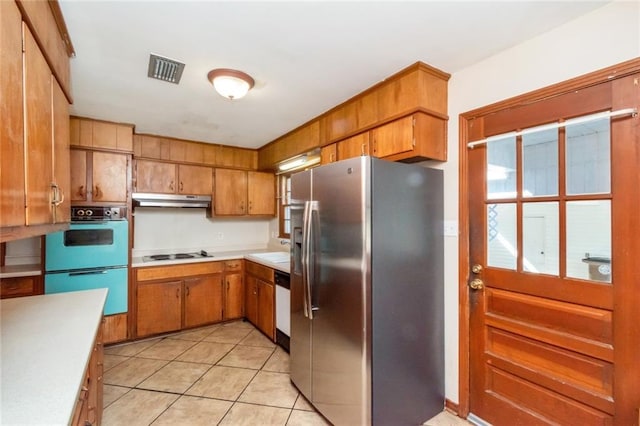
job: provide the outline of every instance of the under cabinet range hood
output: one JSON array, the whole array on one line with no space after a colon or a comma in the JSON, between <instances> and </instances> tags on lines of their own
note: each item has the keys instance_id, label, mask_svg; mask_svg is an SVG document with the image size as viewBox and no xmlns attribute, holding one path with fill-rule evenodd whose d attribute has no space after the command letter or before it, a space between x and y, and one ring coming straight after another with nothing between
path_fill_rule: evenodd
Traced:
<instances>
[{"instance_id":1,"label":"under cabinet range hood","mask_svg":"<svg viewBox=\"0 0 640 426\"><path fill-rule=\"evenodd\" d=\"M134 206L145 207L161 207L184 208L210 208L212 199L211 195L194 195L172 194L144 193L133 193L132 196Z\"/></svg>"}]
</instances>

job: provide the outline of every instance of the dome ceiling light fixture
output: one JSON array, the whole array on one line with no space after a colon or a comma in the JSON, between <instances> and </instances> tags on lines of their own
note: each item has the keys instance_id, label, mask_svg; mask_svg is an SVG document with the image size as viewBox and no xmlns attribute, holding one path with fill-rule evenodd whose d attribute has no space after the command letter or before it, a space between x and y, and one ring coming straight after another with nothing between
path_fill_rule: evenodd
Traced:
<instances>
[{"instance_id":1,"label":"dome ceiling light fixture","mask_svg":"<svg viewBox=\"0 0 640 426\"><path fill-rule=\"evenodd\" d=\"M207 76L209 81L212 83L216 91L222 96L229 99L239 99L245 96L249 90L253 87L255 83L253 78L247 74L241 71L230 69L214 69L209 72Z\"/></svg>"}]
</instances>

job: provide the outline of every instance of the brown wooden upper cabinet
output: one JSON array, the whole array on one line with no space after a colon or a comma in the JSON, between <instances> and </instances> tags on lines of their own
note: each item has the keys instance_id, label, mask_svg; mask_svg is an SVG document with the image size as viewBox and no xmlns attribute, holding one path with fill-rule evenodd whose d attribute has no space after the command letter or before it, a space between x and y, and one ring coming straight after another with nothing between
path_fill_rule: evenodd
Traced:
<instances>
[{"instance_id":1,"label":"brown wooden upper cabinet","mask_svg":"<svg viewBox=\"0 0 640 426\"><path fill-rule=\"evenodd\" d=\"M225 169L215 169L214 215L250 215L271 216L275 215L275 176L270 173Z\"/></svg>"},{"instance_id":2,"label":"brown wooden upper cabinet","mask_svg":"<svg viewBox=\"0 0 640 426\"><path fill-rule=\"evenodd\" d=\"M71 138L70 145L75 146L89 148L119 151L133 153L133 126L129 125L72 117L70 121L71 131Z\"/></svg>"},{"instance_id":3,"label":"brown wooden upper cabinet","mask_svg":"<svg viewBox=\"0 0 640 426\"><path fill-rule=\"evenodd\" d=\"M332 143L321 148L321 164L326 164L338 161L337 154L337 143Z\"/></svg>"},{"instance_id":4,"label":"brown wooden upper cabinet","mask_svg":"<svg viewBox=\"0 0 640 426\"><path fill-rule=\"evenodd\" d=\"M75 202L118 203L126 203L128 194L130 155L113 152L107 152L79 149L73 148L71 152L71 201Z\"/></svg>"},{"instance_id":5,"label":"brown wooden upper cabinet","mask_svg":"<svg viewBox=\"0 0 640 426\"><path fill-rule=\"evenodd\" d=\"M249 149L213 144L150 135L134 134L133 141L134 157L142 159L159 160L182 163L243 169L257 169L257 151Z\"/></svg>"},{"instance_id":6,"label":"brown wooden upper cabinet","mask_svg":"<svg viewBox=\"0 0 640 426\"><path fill-rule=\"evenodd\" d=\"M369 132L365 132L341 141L337 143L337 158L341 160L358 156L369 155L371 154L370 143L370 137Z\"/></svg>"},{"instance_id":7,"label":"brown wooden upper cabinet","mask_svg":"<svg viewBox=\"0 0 640 426\"><path fill-rule=\"evenodd\" d=\"M213 173L212 168L204 166L198 166L160 162L156 161L142 160L137 159L135 167L135 192L152 193L171 193L197 195L211 195L213 188Z\"/></svg>"},{"instance_id":8,"label":"brown wooden upper cabinet","mask_svg":"<svg viewBox=\"0 0 640 426\"><path fill-rule=\"evenodd\" d=\"M447 160L446 130L447 122L439 118L423 113L415 113L370 130L373 148L372 155L394 161L430 159L443 161Z\"/></svg>"}]
</instances>

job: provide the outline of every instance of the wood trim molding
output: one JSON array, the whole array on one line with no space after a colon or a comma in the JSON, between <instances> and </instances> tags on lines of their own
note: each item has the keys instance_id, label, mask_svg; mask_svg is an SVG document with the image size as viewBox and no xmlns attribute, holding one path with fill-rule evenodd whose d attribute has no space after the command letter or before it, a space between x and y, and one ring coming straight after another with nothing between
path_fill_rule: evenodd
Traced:
<instances>
[{"instance_id":1,"label":"wood trim molding","mask_svg":"<svg viewBox=\"0 0 640 426\"><path fill-rule=\"evenodd\" d=\"M67 53L69 57L75 57L76 55L65 21L59 4L58 0L49 0L48 3L50 7L59 32L64 43L66 47Z\"/></svg>"},{"instance_id":2,"label":"wood trim molding","mask_svg":"<svg viewBox=\"0 0 640 426\"><path fill-rule=\"evenodd\" d=\"M458 415L463 418L467 417L470 411L470 369L469 312L469 292L467 284L470 272L469 254L470 240L469 218L468 151L467 144L469 140L468 127L470 122L477 118L508 109L541 101L617 79L640 72L640 57L565 81L460 114L459 119L459 230L459 242L458 247L459 259L459 396Z\"/></svg>"},{"instance_id":3,"label":"wood trim molding","mask_svg":"<svg viewBox=\"0 0 640 426\"><path fill-rule=\"evenodd\" d=\"M459 405L455 403L448 399L445 399L445 409L454 414L457 416L459 416Z\"/></svg>"}]
</instances>

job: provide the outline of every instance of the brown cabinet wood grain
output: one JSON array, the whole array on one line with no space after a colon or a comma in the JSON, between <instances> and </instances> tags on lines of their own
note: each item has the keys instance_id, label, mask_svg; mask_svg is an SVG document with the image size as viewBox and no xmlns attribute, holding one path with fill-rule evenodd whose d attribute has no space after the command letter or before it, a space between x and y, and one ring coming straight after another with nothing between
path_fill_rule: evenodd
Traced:
<instances>
[{"instance_id":1,"label":"brown cabinet wood grain","mask_svg":"<svg viewBox=\"0 0 640 426\"><path fill-rule=\"evenodd\" d=\"M275 340L275 303L274 270L266 266L249 261L245 261L245 317L272 340Z\"/></svg>"},{"instance_id":2,"label":"brown cabinet wood grain","mask_svg":"<svg viewBox=\"0 0 640 426\"><path fill-rule=\"evenodd\" d=\"M370 155L370 151L369 132L365 132L341 141L337 143L337 156L338 160L361 156Z\"/></svg>"},{"instance_id":3,"label":"brown cabinet wood grain","mask_svg":"<svg viewBox=\"0 0 640 426\"><path fill-rule=\"evenodd\" d=\"M235 170L231 169L215 169L214 196L214 214L219 215L250 215L271 216L275 215L275 176L271 173Z\"/></svg>"},{"instance_id":4,"label":"brown cabinet wood grain","mask_svg":"<svg viewBox=\"0 0 640 426\"><path fill-rule=\"evenodd\" d=\"M128 182L130 162L130 155L116 152L107 152L72 148L70 153L71 175L71 201L75 202L102 203L126 203L128 196Z\"/></svg>"},{"instance_id":5,"label":"brown cabinet wood grain","mask_svg":"<svg viewBox=\"0 0 640 426\"><path fill-rule=\"evenodd\" d=\"M137 283L137 312L136 331L137 337L141 337L166 332L178 330L182 328L183 284L182 280L168 280L170 281L148 282Z\"/></svg>"},{"instance_id":6,"label":"brown cabinet wood grain","mask_svg":"<svg viewBox=\"0 0 640 426\"><path fill-rule=\"evenodd\" d=\"M322 147L321 152L321 164L326 164L334 162L338 160L337 153L337 143L333 143Z\"/></svg>"},{"instance_id":7,"label":"brown cabinet wood grain","mask_svg":"<svg viewBox=\"0 0 640 426\"><path fill-rule=\"evenodd\" d=\"M3 278L0 282L0 299L8 298L28 296L37 294L38 285L38 281L42 278L38 276L28 276L24 277Z\"/></svg>"},{"instance_id":8,"label":"brown cabinet wood grain","mask_svg":"<svg viewBox=\"0 0 640 426\"><path fill-rule=\"evenodd\" d=\"M143 337L222 321L224 300L223 293L223 281L222 274L224 266L223 262L205 262L197 263L141 268L135 269L135 303L136 307L135 330L135 337Z\"/></svg>"},{"instance_id":9,"label":"brown cabinet wood grain","mask_svg":"<svg viewBox=\"0 0 640 426\"><path fill-rule=\"evenodd\" d=\"M103 150L116 151L131 153L133 152L133 125L108 122L77 117L71 117L70 122L71 135L70 133L71 146L75 146L91 148Z\"/></svg>"},{"instance_id":10,"label":"brown cabinet wood grain","mask_svg":"<svg viewBox=\"0 0 640 426\"><path fill-rule=\"evenodd\" d=\"M184 280L184 291L185 295L184 316L183 327L187 328L221 321L223 316L222 280L220 275L209 276L190 278Z\"/></svg>"},{"instance_id":11,"label":"brown cabinet wood grain","mask_svg":"<svg viewBox=\"0 0 640 426\"><path fill-rule=\"evenodd\" d=\"M73 426L97 425L101 424L103 409L103 402L104 346L102 326L98 330L90 359L89 359L79 394L71 420L69 424Z\"/></svg>"},{"instance_id":12,"label":"brown cabinet wood grain","mask_svg":"<svg viewBox=\"0 0 640 426\"><path fill-rule=\"evenodd\" d=\"M135 191L145 193L172 193L202 195L211 195L213 188L213 170L209 167L188 165L137 159L135 169Z\"/></svg>"},{"instance_id":13,"label":"brown cabinet wood grain","mask_svg":"<svg viewBox=\"0 0 640 426\"><path fill-rule=\"evenodd\" d=\"M53 183L55 184L54 193L54 201L53 210L55 223L65 223L71 221L70 208L71 193L70 170L70 156L69 141L70 137L69 118L69 107L68 102L62 89L56 80L52 79L53 134Z\"/></svg>"},{"instance_id":14,"label":"brown cabinet wood grain","mask_svg":"<svg viewBox=\"0 0 640 426\"><path fill-rule=\"evenodd\" d=\"M25 189L24 174L23 85L22 27L20 12L14 1L0 1L0 49L2 56L0 63L0 94L0 110L2 114L2 125L0 125L0 138L2 142L0 156L0 196L2 200L0 204L0 226L4 227L25 225L24 193Z\"/></svg>"},{"instance_id":15,"label":"brown cabinet wood grain","mask_svg":"<svg viewBox=\"0 0 640 426\"><path fill-rule=\"evenodd\" d=\"M240 318L244 317L244 298L245 292L244 288L243 259L224 261L225 265L223 282L224 288L224 298L223 319L228 320Z\"/></svg>"},{"instance_id":16,"label":"brown cabinet wood grain","mask_svg":"<svg viewBox=\"0 0 640 426\"><path fill-rule=\"evenodd\" d=\"M103 326L103 342L106 344L119 342L127 340L128 336L127 329L128 314L126 313L110 315L104 317Z\"/></svg>"}]
</instances>

